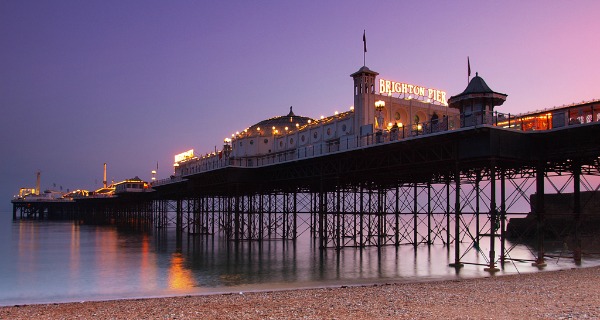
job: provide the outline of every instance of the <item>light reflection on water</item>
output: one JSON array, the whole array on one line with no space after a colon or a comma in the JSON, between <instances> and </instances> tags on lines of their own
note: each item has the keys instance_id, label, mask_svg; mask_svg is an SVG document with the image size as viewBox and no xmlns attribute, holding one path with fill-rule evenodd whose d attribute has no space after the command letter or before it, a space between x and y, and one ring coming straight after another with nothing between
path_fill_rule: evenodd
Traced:
<instances>
[{"instance_id":1,"label":"light reflection on water","mask_svg":"<svg viewBox=\"0 0 600 320\"><path fill-rule=\"evenodd\" d=\"M361 249L353 248L317 250L310 233L304 233L298 241L272 241L232 243L215 237L201 236L183 236L178 240L173 229L166 232L129 232L110 227L78 225L67 222L35 222L27 221L11 222L9 218L0 223L0 252L3 258L0 263L0 305L127 298L190 294L348 285L388 282L408 282L490 276L480 265L466 265L458 270L448 266L454 259L454 249L443 245L391 246L380 249L373 247ZM497 275L538 271L528 262L508 262ZM547 270L576 267L569 258L549 260ZM512 258L533 259L530 250L522 244L509 251ZM486 264L486 257L471 249L461 260L466 262ZM584 258L583 266L597 265L599 259ZM481 243L481 250L487 255L490 242ZM469 244L461 244L464 251Z\"/></svg>"}]
</instances>

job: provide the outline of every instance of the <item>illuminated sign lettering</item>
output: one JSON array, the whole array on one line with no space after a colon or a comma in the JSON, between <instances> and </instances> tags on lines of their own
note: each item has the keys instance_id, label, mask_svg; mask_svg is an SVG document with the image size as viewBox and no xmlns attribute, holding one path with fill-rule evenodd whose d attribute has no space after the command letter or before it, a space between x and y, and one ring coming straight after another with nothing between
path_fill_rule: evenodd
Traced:
<instances>
[{"instance_id":1,"label":"illuminated sign lettering","mask_svg":"<svg viewBox=\"0 0 600 320\"><path fill-rule=\"evenodd\" d=\"M178 154L174 156L175 163L181 162L187 160L188 160L194 157L194 150L192 149L185 152Z\"/></svg>"},{"instance_id":2,"label":"illuminated sign lettering","mask_svg":"<svg viewBox=\"0 0 600 320\"><path fill-rule=\"evenodd\" d=\"M383 79L379 79L379 94L391 94L393 93L414 95L429 99L432 101L436 101L444 105L447 105L446 98L446 92L439 90L416 85L398 82Z\"/></svg>"}]
</instances>

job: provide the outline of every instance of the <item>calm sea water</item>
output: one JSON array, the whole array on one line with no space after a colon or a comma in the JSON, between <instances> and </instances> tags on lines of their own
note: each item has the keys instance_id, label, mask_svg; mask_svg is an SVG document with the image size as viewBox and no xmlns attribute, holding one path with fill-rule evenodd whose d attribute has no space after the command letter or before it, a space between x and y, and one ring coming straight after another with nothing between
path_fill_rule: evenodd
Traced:
<instances>
[{"instance_id":1,"label":"calm sea water","mask_svg":"<svg viewBox=\"0 0 600 320\"><path fill-rule=\"evenodd\" d=\"M0 305L5 305L163 296L331 286L394 282L408 282L490 276L480 265L468 265L458 270L447 266L454 260L453 249L440 245L414 247L409 246L357 249L353 248L316 250L309 233L304 233L297 242L285 241L248 242L236 244L214 237L201 236L185 237L178 243L173 229L163 232L135 232L120 230L114 227L79 225L69 222L13 221L10 213L2 212L0 219ZM529 262L509 262L497 275L539 271ZM576 267L569 258L549 260L547 270ZM532 255L527 247L520 245L509 251L512 258L531 259ZM486 263L484 256L471 249L461 260L468 262ZM599 265L598 259L586 259L581 266ZM489 248L482 247L483 252L487 253Z\"/></svg>"}]
</instances>

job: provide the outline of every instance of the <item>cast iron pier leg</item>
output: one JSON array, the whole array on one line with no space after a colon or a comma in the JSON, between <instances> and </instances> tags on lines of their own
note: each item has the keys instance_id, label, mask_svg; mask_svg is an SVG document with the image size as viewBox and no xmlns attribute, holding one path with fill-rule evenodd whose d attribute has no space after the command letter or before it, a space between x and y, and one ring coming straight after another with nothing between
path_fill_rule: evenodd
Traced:
<instances>
[{"instance_id":1,"label":"cast iron pier leg","mask_svg":"<svg viewBox=\"0 0 600 320\"><path fill-rule=\"evenodd\" d=\"M506 236L506 187L505 180L506 178L504 169L502 169L501 174L501 201L500 224L501 232L500 236L501 246L501 253L500 258L501 266L504 267L505 262L506 250L506 246L505 242Z\"/></svg>"},{"instance_id":2,"label":"cast iron pier leg","mask_svg":"<svg viewBox=\"0 0 600 320\"><path fill-rule=\"evenodd\" d=\"M536 204L535 208L537 221L537 246L538 252L536 261L531 265L541 267L547 266L544 259L544 234L545 230L544 226L545 212L544 196L545 168L543 164L539 164L536 169Z\"/></svg>"},{"instance_id":3,"label":"cast iron pier leg","mask_svg":"<svg viewBox=\"0 0 600 320\"><path fill-rule=\"evenodd\" d=\"M573 170L574 198L574 204L573 208L574 218L574 249L573 258L576 263L581 263L581 257L582 253L580 232L581 216L581 195L580 191L581 173L581 167L578 161L574 161L573 166Z\"/></svg>"},{"instance_id":4,"label":"cast iron pier leg","mask_svg":"<svg viewBox=\"0 0 600 320\"><path fill-rule=\"evenodd\" d=\"M455 174L455 187L456 185L455 192L455 237L454 241L455 249L455 262L449 265L455 268L460 268L464 266L460 261L460 224L461 220L460 216L461 214L460 199L460 170L457 165L457 168Z\"/></svg>"},{"instance_id":5,"label":"cast iron pier leg","mask_svg":"<svg viewBox=\"0 0 600 320\"><path fill-rule=\"evenodd\" d=\"M491 186L490 195L490 234L490 243L489 260L489 264L487 268L484 268L484 271L495 272L500 270L496 267L495 260L495 240L497 229L498 221L496 201L496 170L495 165L493 162L490 169L490 188Z\"/></svg>"}]
</instances>

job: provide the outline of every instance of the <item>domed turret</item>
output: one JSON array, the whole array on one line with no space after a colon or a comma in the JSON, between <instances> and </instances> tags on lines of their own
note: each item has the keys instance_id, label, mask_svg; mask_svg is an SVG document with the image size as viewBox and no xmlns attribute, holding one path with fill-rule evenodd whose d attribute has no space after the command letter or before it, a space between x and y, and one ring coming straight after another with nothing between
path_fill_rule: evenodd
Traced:
<instances>
[{"instance_id":1,"label":"domed turret","mask_svg":"<svg viewBox=\"0 0 600 320\"><path fill-rule=\"evenodd\" d=\"M494 92L476 72L476 75L469 83L466 89L459 95L453 96L448 99L448 106L459 110L461 115L461 127L470 126L477 124L491 124L494 107L502 105L508 96L502 93Z\"/></svg>"},{"instance_id":2,"label":"domed turret","mask_svg":"<svg viewBox=\"0 0 600 320\"><path fill-rule=\"evenodd\" d=\"M278 130L283 131L285 127L292 129L298 126L302 127L303 126L314 120L308 117L298 116L294 114L292 106L290 106L290 110L288 114L283 116L278 116L261 121L251 126L247 130L247 134L250 136L257 135L262 130L270 130L274 127Z\"/></svg>"}]
</instances>

